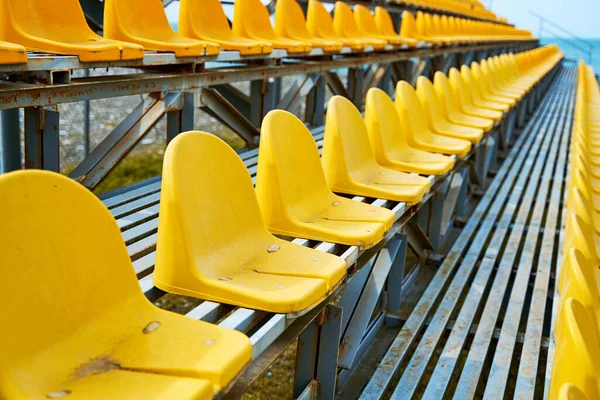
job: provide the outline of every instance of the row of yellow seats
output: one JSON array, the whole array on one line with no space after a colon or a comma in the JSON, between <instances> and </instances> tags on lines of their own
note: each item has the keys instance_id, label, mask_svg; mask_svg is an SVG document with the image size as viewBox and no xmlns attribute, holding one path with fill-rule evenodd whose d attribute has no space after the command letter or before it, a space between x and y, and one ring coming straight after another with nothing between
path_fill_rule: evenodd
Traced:
<instances>
[{"instance_id":1,"label":"row of yellow seats","mask_svg":"<svg viewBox=\"0 0 600 400\"><path fill-rule=\"evenodd\" d=\"M349 100L335 95L328 106L322 162L314 139L301 121L283 110L269 112L262 124L256 192L246 166L231 148L213 135L199 132L182 133L169 144L164 161L154 284L168 291L256 309L301 314L328 296L344 278L347 266L341 258L276 238L273 233L368 247L380 241L396 219L391 210L353 201L331 191L415 203L429 190L430 180L406 173L445 174L455 163L447 154L465 155L492 124L497 111L488 107L494 104L509 104L523 96L543 72L542 66L520 73L515 56L491 58L481 63L490 103L465 109L465 85L478 86L455 70L449 79L438 72L434 83L420 78L416 92L406 81L398 84L395 101L375 87L368 92L365 119ZM142 293L120 231L112 215L94 195L74 181L55 173L29 170L0 175L0 267L6 278L0 281L0 297L4 306L3 321L7 328L0 331L0 397L8 399L51 398L157 398L208 399L229 383L251 358L251 344L244 334L161 310L149 303Z\"/></svg>"},{"instance_id":2,"label":"row of yellow seats","mask_svg":"<svg viewBox=\"0 0 600 400\"><path fill-rule=\"evenodd\" d=\"M532 40L531 32L509 26L460 18L456 17L418 12L416 18L409 11L404 11L402 17L402 21L400 33L402 37L430 42L437 44L446 44L501 41L509 41Z\"/></svg>"},{"instance_id":3,"label":"row of yellow seats","mask_svg":"<svg viewBox=\"0 0 600 400\"><path fill-rule=\"evenodd\" d=\"M491 21L497 21L498 19L494 13L487 9L480 3L476 1L458 0L395 0L421 7L429 7L435 9L454 13L476 18L485 19Z\"/></svg>"},{"instance_id":4,"label":"row of yellow seats","mask_svg":"<svg viewBox=\"0 0 600 400\"><path fill-rule=\"evenodd\" d=\"M40 2L33 0L0 0L0 64L27 63L27 50L79 55L81 62L142 59L145 50L174 52L177 57L193 57L218 54L221 49L238 51L242 54L268 54L274 49L284 49L291 53L305 53L319 47L328 52L339 52L344 45L358 50L370 46L379 50L388 45L414 47L419 43L416 38L395 33L390 13L378 6L373 15L366 6L356 5L353 11L346 3L336 2L333 19L319 0L310 0L306 20L299 4L294 0L278 0L274 28L271 24L267 8L258 0L235 0L233 28L230 27L219 0L181 0L178 34L170 28L161 0L148 0L141 9L135 0L105 0L104 5L104 37L97 35L88 26L78 0L51 0ZM495 34L517 36L518 32L502 26L486 27L469 28L471 23L457 19L456 26L464 26L464 33L469 35L485 30L487 35Z\"/></svg>"},{"instance_id":5,"label":"row of yellow seats","mask_svg":"<svg viewBox=\"0 0 600 400\"><path fill-rule=\"evenodd\" d=\"M563 260L557 285L560 303L555 332L556 347L549 398L554 399L600 399L600 276L598 268L600 261L600 91L593 69L580 61L578 72L578 83L575 112L571 143L571 160L567 189L567 207L564 238L562 246Z\"/></svg>"}]
</instances>

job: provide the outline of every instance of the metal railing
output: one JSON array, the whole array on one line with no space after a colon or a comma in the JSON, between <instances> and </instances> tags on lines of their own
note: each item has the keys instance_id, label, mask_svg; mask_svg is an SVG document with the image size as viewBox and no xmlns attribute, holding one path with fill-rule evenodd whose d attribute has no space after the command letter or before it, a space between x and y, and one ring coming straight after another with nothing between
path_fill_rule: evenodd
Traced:
<instances>
[{"instance_id":1,"label":"metal railing","mask_svg":"<svg viewBox=\"0 0 600 400\"><path fill-rule=\"evenodd\" d=\"M540 40L544 37L544 33L550 34L552 38L558 39L568 45L584 54L587 63L591 64L593 61L593 54L596 48L592 44L581 38L554 22L531 10L528 12L539 19L539 32L538 36Z\"/></svg>"}]
</instances>

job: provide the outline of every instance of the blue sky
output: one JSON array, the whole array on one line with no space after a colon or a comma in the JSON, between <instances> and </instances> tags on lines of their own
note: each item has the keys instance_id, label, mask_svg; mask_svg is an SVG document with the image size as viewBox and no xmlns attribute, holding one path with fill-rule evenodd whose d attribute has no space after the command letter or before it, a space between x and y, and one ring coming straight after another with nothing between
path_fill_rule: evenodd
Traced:
<instances>
[{"instance_id":1,"label":"blue sky","mask_svg":"<svg viewBox=\"0 0 600 400\"><path fill-rule=\"evenodd\" d=\"M532 10L579 36L585 38L600 38L600 24L597 19L600 15L600 0L481 0L497 14L508 17L509 21L520 27L531 30L534 35L539 35L539 20L530 14L528 10ZM176 0L167 7L167 14L171 22L176 22L178 17L179 4ZM233 15L233 6L226 6L226 12L231 19ZM547 33L543 36L552 36Z\"/></svg>"}]
</instances>

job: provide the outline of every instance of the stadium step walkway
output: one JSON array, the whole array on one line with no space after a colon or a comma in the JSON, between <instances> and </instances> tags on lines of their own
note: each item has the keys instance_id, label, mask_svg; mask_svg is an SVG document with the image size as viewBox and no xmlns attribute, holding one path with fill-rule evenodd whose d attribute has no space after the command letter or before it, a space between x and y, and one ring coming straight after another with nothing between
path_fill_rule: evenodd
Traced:
<instances>
[{"instance_id":1,"label":"stadium step walkway","mask_svg":"<svg viewBox=\"0 0 600 400\"><path fill-rule=\"evenodd\" d=\"M563 68L557 75L544 100L518 138L512 150L462 232L370 379L360 398L371 399L390 396L394 399L408 399L417 396L424 399L456 398L542 398L544 391L554 289L568 159L569 141L572 124L576 81L576 68Z\"/></svg>"}]
</instances>

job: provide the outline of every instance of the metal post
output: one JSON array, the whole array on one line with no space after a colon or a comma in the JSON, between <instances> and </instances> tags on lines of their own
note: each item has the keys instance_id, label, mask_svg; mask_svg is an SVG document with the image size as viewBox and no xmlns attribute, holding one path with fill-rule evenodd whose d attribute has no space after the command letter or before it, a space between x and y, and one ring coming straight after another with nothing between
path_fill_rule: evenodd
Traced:
<instances>
[{"instance_id":1,"label":"metal post","mask_svg":"<svg viewBox=\"0 0 600 400\"><path fill-rule=\"evenodd\" d=\"M29 107L25 109L25 168L30 168L41 169L59 172L60 168L59 145L59 115L57 107Z\"/></svg>"},{"instance_id":2,"label":"metal post","mask_svg":"<svg viewBox=\"0 0 600 400\"><path fill-rule=\"evenodd\" d=\"M310 91L306 98L306 121L315 126L319 126L323 125L325 95L326 87L325 89L326 80L325 76L321 75L316 84Z\"/></svg>"},{"instance_id":3,"label":"metal post","mask_svg":"<svg viewBox=\"0 0 600 400\"><path fill-rule=\"evenodd\" d=\"M90 148L90 142L89 144L90 136L90 101L86 100L84 103L84 108L83 112L84 116L84 125L83 140L83 144L84 158L89 154ZM89 69L84 69L84 77L89 77L90 75Z\"/></svg>"},{"instance_id":4,"label":"metal post","mask_svg":"<svg viewBox=\"0 0 600 400\"><path fill-rule=\"evenodd\" d=\"M20 132L20 124L19 109L8 109L0 112L0 173L3 173L21 169L21 155Z\"/></svg>"},{"instance_id":5,"label":"metal post","mask_svg":"<svg viewBox=\"0 0 600 400\"><path fill-rule=\"evenodd\" d=\"M183 95L183 105L181 110L176 110L167 112L167 144L176 136L180 133L192 130L194 129L195 94L194 92L185 92Z\"/></svg>"}]
</instances>

